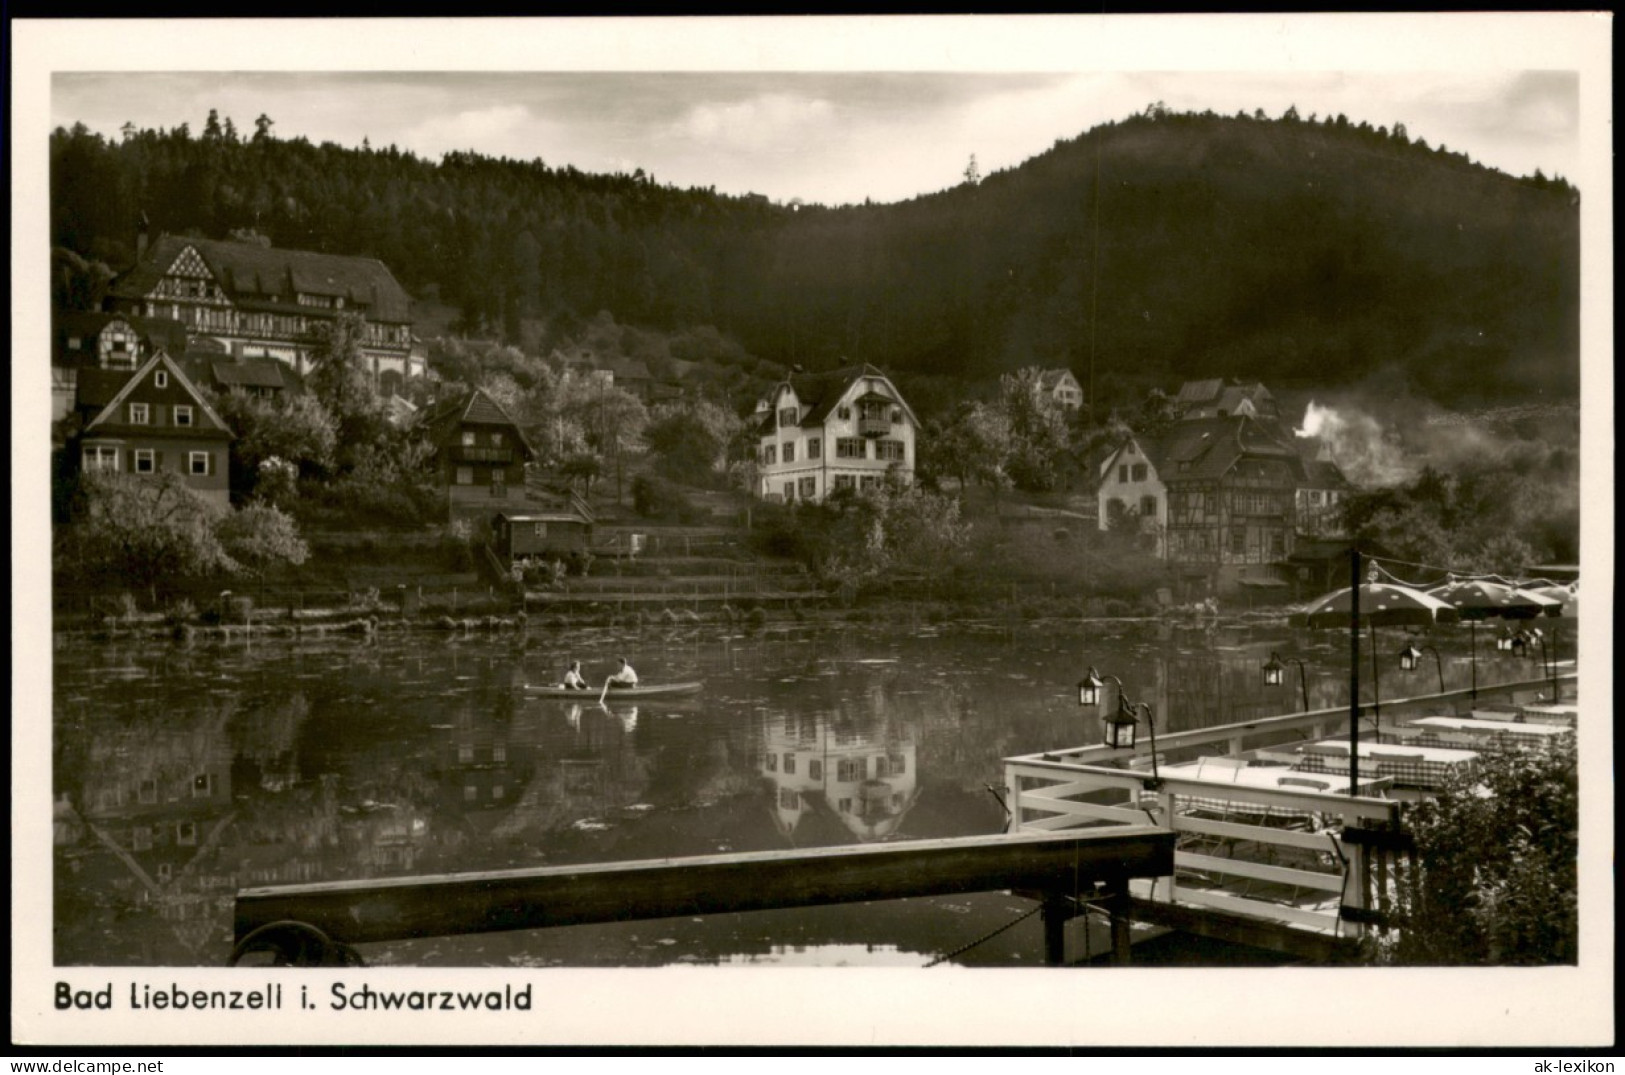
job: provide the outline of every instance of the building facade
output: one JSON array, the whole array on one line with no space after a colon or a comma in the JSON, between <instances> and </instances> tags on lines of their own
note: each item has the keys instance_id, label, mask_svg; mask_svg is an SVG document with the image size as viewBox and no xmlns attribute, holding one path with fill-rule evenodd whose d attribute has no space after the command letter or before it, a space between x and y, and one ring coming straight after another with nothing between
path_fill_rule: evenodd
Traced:
<instances>
[{"instance_id":1,"label":"building facade","mask_svg":"<svg viewBox=\"0 0 1625 1075\"><path fill-rule=\"evenodd\" d=\"M820 502L843 487L859 491L874 488L891 476L910 483L915 469L918 419L891 381L877 368L866 364L813 375L796 373L781 383L756 407L759 421L758 495L765 500L787 503L798 501Z\"/></svg>"},{"instance_id":2,"label":"building facade","mask_svg":"<svg viewBox=\"0 0 1625 1075\"><path fill-rule=\"evenodd\" d=\"M361 353L376 386L391 395L403 379L427 372L426 354L413 336L410 298L383 263L373 259L280 249L257 244L163 236L142 248L136 266L115 281L108 300L113 313L180 321L192 337L214 341L234 357L269 357L283 362L302 375L310 370L312 330L345 313L358 313L366 322Z\"/></svg>"},{"instance_id":3,"label":"building facade","mask_svg":"<svg viewBox=\"0 0 1625 1075\"><path fill-rule=\"evenodd\" d=\"M1188 582L1198 583L1211 592L1228 593L1244 588L1272 589L1286 586L1282 565L1293 551L1296 492L1303 479L1303 463L1296 450L1268 425L1247 417L1188 420L1176 424L1164 453L1162 478L1167 488L1166 557Z\"/></svg>"},{"instance_id":4,"label":"building facade","mask_svg":"<svg viewBox=\"0 0 1625 1075\"><path fill-rule=\"evenodd\" d=\"M1040 384L1060 405L1069 410L1076 411L1082 408L1084 400L1083 388L1069 369L1060 368L1041 371Z\"/></svg>"},{"instance_id":5,"label":"building facade","mask_svg":"<svg viewBox=\"0 0 1625 1075\"><path fill-rule=\"evenodd\" d=\"M184 324L168 318L149 318L94 312L61 310L53 313L52 386L52 421L58 421L73 411L77 404L77 383L80 370L96 369L132 372L160 349L174 356L183 354L188 343Z\"/></svg>"},{"instance_id":6,"label":"building facade","mask_svg":"<svg viewBox=\"0 0 1625 1075\"><path fill-rule=\"evenodd\" d=\"M448 518L469 520L485 528L481 536L493 537L500 514L513 514L525 504L525 466L535 455L519 428L498 403L479 388L432 404L421 415L436 450L438 483L445 492Z\"/></svg>"},{"instance_id":7,"label":"building facade","mask_svg":"<svg viewBox=\"0 0 1625 1075\"><path fill-rule=\"evenodd\" d=\"M1159 557L1166 555L1167 489L1160 475L1158 458L1162 445L1156 437L1132 435L1102 463L1097 494L1097 512L1100 530L1132 525Z\"/></svg>"},{"instance_id":8,"label":"building facade","mask_svg":"<svg viewBox=\"0 0 1625 1075\"><path fill-rule=\"evenodd\" d=\"M81 470L152 475L169 472L181 474L186 486L221 508L229 507L229 446L233 437L228 427L181 369L166 353L159 351L134 372L94 369L82 370L77 387L77 400L83 424L74 441Z\"/></svg>"}]
</instances>

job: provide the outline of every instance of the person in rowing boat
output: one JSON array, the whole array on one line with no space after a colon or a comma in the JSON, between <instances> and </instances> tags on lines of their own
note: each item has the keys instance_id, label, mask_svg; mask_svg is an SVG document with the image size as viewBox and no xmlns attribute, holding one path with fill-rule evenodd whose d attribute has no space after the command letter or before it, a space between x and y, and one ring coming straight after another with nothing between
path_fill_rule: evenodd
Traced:
<instances>
[{"instance_id":1,"label":"person in rowing boat","mask_svg":"<svg viewBox=\"0 0 1625 1075\"><path fill-rule=\"evenodd\" d=\"M611 690L635 688L638 684L638 678L636 673L623 656L617 659L618 663L617 671L613 673L606 679L604 687L600 695L600 703Z\"/></svg>"},{"instance_id":2,"label":"person in rowing boat","mask_svg":"<svg viewBox=\"0 0 1625 1075\"><path fill-rule=\"evenodd\" d=\"M581 665L579 661L572 661L567 670L560 685L565 688L575 690L590 690L589 686L581 675Z\"/></svg>"}]
</instances>

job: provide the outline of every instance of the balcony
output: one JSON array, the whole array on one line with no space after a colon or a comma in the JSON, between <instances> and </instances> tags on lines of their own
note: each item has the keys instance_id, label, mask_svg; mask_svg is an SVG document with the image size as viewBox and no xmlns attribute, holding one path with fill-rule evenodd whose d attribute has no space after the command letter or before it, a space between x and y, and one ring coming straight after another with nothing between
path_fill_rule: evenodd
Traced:
<instances>
[{"instance_id":1,"label":"balcony","mask_svg":"<svg viewBox=\"0 0 1625 1075\"><path fill-rule=\"evenodd\" d=\"M459 463L492 463L510 466L514 461L513 448L479 447L456 445L451 448L452 460Z\"/></svg>"},{"instance_id":2,"label":"balcony","mask_svg":"<svg viewBox=\"0 0 1625 1075\"><path fill-rule=\"evenodd\" d=\"M888 416L860 416L857 420L857 430L860 436L869 437L881 437L891 433L892 425Z\"/></svg>"}]
</instances>

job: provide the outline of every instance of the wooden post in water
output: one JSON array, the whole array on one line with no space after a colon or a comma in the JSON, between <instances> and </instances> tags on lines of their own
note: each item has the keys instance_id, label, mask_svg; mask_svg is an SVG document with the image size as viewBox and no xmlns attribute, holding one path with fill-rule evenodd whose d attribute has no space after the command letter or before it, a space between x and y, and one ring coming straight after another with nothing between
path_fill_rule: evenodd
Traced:
<instances>
[{"instance_id":1,"label":"wooden post in water","mask_svg":"<svg viewBox=\"0 0 1625 1075\"><path fill-rule=\"evenodd\" d=\"M1117 878L1107 882L1108 894L1107 904L1110 914L1112 951L1112 963L1117 966L1129 966L1131 961L1130 952L1131 947L1129 914L1130 902L1127 878Z\"/></svg>"},{"instance_id":2,"label":"wooden post in water","mask_svg":"<svg viewBox=\"0 0 1625 1075\"><path fill-rule=\"evenodd\" d=\"M1044 898L1041 914L1043 924L1044 944L1044 958L1046 966L1061 966L1065 964L1065 926L1070 917L1070 908L1063 897L1056 895L1049 895Z\"/></svg>"}]
</instances>

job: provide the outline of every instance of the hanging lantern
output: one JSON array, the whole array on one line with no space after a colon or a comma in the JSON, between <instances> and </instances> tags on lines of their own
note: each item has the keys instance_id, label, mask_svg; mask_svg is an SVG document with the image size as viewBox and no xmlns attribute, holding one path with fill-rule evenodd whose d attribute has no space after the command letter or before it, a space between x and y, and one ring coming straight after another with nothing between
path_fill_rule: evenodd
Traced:
<instances>
[{"instance_id":1,"label":"hanging lantern","mask_svg":"<svg viewBox=\"0 0 1625 1075\"><path fill-rule=\"evenodd\" d=\"M1135 746L1139 721L1131 710L1121 705L1113 712L1102 717L1104 741L1107 746L1116 749L1131 749Z\"/></svg>"},{"instance_id":2,"label":"hanging lantern","mask_svg":"<svg viewBox=\"0 0 1625 1075\"><path fill-rule=\"evenodd\" d=\"M1097 674L1094 668L1090 667L1087 674L1078 684L1078 700L1080 707L1093 707L1099 705L1101 698L1101 693L1104 683Z\"/></svg>"}]
</instances>

